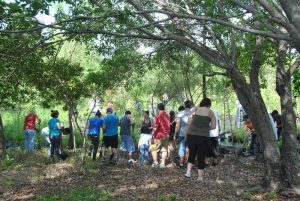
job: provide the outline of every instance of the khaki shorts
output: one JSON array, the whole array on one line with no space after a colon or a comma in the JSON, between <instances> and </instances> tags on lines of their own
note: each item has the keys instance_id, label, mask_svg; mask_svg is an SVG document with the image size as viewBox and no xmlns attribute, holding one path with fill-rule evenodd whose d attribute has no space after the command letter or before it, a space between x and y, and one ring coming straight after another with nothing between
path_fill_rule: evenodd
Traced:
<instances>
[{"instance_id":1,"label":"khaki shorts","mask_svg":"<svg viewBox=\"0 0 300 201\"><path fill-rule=\"evenodd\" d=\"M154 143L151 143L150 148L151 153L153 151L160 152L158 151L163 152L167 152L168 148L169 137L166 137L162 139L154 139Z\"/></svg>"}]
</instances>

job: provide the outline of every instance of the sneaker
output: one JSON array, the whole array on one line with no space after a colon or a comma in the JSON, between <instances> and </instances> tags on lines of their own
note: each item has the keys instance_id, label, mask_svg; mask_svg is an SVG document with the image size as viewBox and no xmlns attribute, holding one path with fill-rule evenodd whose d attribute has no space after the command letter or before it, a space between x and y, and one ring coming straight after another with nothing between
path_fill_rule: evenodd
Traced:
<instances>
[{"instance_id":1,"label":"sneaker","mask_svg":"<svg viewBox=\"0 0 300 201\"><path fill-rule=\"evenodd\" d=\"M128 161L129 165L130 164L134 163L134 161L135 160L131 159L129 160Z\"/></svg>"},{"instance_id":2,"label":"sneaker","mask_svg":"<svg viewBox=\"0 0 300 201\"><path fill-rule=\"evenodd\" d=\"M160 165L158 163L154 163L153 162L152 167L158 167Z\"/></svg>"},{"instance_id":3,"label":"sneaker","mask_svg":"<svg viewBox=\"0 0 300 201\"><path fill-rule=\"evenodd\" d=\"M191 178L191 173L186 172L186 174L184 176L188 178Z\"/></svg>"},{"instance_id":4,"label":"sneaker","mask_svg":"<svg viewBox=\"0 0 300 201\"><path fill-rule=\"evenodd\" d=\"M203 181L203 177L202 176L198 176L197 181Z\"/></svg>"},{"instance_id":5,"label":"sneaker","mask_svg":"<svg viewBox=\"0 0 300 201\"><path fill-rule=\"evenodd\" d=\"M165 168L166 167L164 163L162 163L158 166L161 168Z\"/></svg>"}]
</instances>

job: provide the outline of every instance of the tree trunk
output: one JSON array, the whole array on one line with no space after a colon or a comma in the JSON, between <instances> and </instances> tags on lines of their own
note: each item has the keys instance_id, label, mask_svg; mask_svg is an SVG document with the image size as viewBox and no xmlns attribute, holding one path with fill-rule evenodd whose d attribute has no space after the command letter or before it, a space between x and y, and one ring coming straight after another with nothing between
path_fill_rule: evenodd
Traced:
<instances>
[{"instance_id":1,"label":"tree trunk","mask_svg":"<svg viewBox=\"0 0 300 201\"><path fill-rule=\"evenodd\" d=\"M280 98L282 119L283 131L283 144L281 156L281 178L282 182L286 184L290 187L295 185L299 185L300 183L298 175L299 168L298 167L299 159L299 155L297 152L297 144L296 115L295 111L293 107L293 98L291 86L291 73L285 71L286 46L286 42L279 42L278 61L278 65L276 73L276 90Z\"/></svg>"},{"instance_id":2,"label":"tree trunk","mask_svg":"<svg viewBox=\"0 0 300 201\"><path fill-rule=\"evenodd\" d=\"M69 149L74 149L75 146L74 141L74 134L73 130L72 115L72 111L70 108L68 116L69 120L69 126L70 130L69 139L69 144L68 142L69 146Z\"/></svg>"},{"instance_id":3,"label":"tree trunk","mask_svg":"<svg viewBox=\"0 0 300 201\"><path fill-rule=\"evenodd\" d=\"M1 112L0 115L0 158L3 157L3 156L5 152L5 144L4 129L2 119Z\"/></svg>"},{"instance_id":4,"label":"tree trunk","mask_svg":"<svg viewBox=\"0 0 300 201\"><path fill-rule=\"evenodd\" d=\"M203 94L203 98L206 98L207 96L207 86L206 81L206 77L203 73L203 81L202 88Z\"/></svg>"},{"instance_id":5,"label":"tree trunk","mask_svg":"<svg viewBox=\"0 0 300 201\"><path fill-rule=\"evenodd\" d=\"M273 131L267 110L259 90L254 90L246 81L237 68L233 68L228 71L234 89L240 102L248 114L252 121L256 132L260 136L262 143L263 147L264 165L264 171L263 186L267 188L276 189L278 188L279 178L279 174L276 172L279 168L279 164L280 154L278 146L277 146Z\"/></svg>"}]
</instances>

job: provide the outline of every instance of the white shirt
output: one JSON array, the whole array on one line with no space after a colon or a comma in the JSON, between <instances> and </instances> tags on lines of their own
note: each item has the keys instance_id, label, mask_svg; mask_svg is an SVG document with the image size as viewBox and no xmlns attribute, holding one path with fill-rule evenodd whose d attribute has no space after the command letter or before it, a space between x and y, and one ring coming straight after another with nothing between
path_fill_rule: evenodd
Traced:
<instances>
[{"instance_id":1,"label":"white shirt","mask_svg":"<svg viewBox=\"0 0 300 201\"><path fill-rule=\"evenodd\" d=\"M214 113L216 121L216 128L212 130L210 130L210 137L218 137L219 133L219 120L218 113L216 111L212 110Z\"/></svg>"},{"instance_id":2,"label":"white shirt","mask_svg":"<svg viewBox=\"0 0 300 201\"><path fill-rule=\"evenodd\" d=\"M177 135L181 136L185 136L185 129L188 122L189 114L190 116L191 112L190 110L182 110L184 111L180 111L177 116L177 119L181 120L180 121L180 125L179 134Z\"/></svg>"}]
</instances>

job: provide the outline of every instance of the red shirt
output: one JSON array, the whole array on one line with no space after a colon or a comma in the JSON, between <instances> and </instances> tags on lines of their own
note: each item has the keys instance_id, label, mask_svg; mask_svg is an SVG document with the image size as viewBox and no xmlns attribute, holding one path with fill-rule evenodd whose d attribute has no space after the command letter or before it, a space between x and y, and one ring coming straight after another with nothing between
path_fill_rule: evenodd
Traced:
<instances>
[{"instance_id":1,"label":"red shirt","mask_svg":"<svg viewBox=\"0 0 300 201\"><path fill-rule=\"evenodd\" d=\"M156 139L160 139L164 138L169 135L170 129L170 119L168 115L165 111L160 111L158 115L155 119L154 123L154 127L156 127L156 129L154 133L154 138Z\"/></svg>"},{"instance_id":2,"label":"red shirt","mask_svg":"<svg viewBox=\"0 0 300 201\"><path fill-rule=\"evenodd\" d=\"M38 116L35 114L30 114L25 117L24 126L24 130L34 130L35 128L35 124L38 119Z\"/></svg>"}]
</instances>

